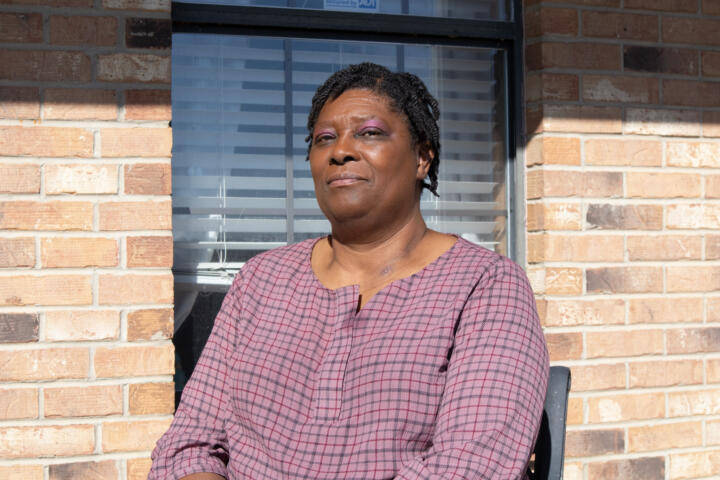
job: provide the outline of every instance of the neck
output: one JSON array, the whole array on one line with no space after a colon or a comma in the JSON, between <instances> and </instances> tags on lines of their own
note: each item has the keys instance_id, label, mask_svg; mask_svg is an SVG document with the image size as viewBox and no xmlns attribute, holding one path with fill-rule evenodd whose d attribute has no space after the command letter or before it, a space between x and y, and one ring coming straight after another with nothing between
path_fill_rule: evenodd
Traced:
<instances>
[{"instance_id":1,"label":"neck","mask_svg":"<svg viewBox=\"0 0 720 480\"><path fill-rule=\"evenodd\" d=\"M391 230L389 229L372 234L360 235L341 228L333 228L333 233L330 240L332 249L327 268L332 269L338 268L345 271L363 275L389 275L394 267L408 259L424 237L428 230L418 208L417 215L412 216L409 221Z\"/></svg>"}]
</instances>

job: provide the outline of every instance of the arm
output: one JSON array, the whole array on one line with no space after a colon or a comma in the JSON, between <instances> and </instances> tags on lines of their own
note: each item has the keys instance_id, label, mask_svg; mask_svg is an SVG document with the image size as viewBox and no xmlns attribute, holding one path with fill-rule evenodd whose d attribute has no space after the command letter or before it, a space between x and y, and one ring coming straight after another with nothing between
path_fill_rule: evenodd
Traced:
<instances>
[{"instance_id":1,"label":"arm","mask_svg":"<svg viewBox=\"0 0 720 480\"><path fill-rule=\"evenodd\" d=\"M439 412L432 446L421 455L402 467L395 478L401 480L519 479L523 478L540 423L548 377L548 357L544 339L535 308L535 301L524 272L508 259L502 259L488 269L467 302L456 327L455 343L448 367L446 386Z\"/></svg>"},{"instance_id":2,"label":"arm","mask_svg":"<svg viewBox=\"0 0 720 480\"><path fill-rule=\"evenodd\" d=\"M239 298L241 289L239 274L225 298L214 324L213 329L194 371L183 392L182 399L169 429L158 442L152 454L153 462L148 480L161 480L187 478L195 480L211 480L225 478L229 451L224 425L231 412L228 395L229 363L236 345L241 306ZM191 475L206 472L199 476Z\"/></svg>"}]
</instances>

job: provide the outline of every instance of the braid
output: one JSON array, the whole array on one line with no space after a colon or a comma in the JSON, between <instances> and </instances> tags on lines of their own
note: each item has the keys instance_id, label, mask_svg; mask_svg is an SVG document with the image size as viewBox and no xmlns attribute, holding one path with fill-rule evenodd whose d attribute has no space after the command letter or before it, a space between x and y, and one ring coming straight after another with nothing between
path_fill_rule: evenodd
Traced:
<instances>
[{"instance_id":1,"label":"braid","mask_svg":"<svg viewBox=\"0 0 720 480\"><path fill-rule=\"evenodd\" d=\"M333 74L318 89L313 97L307 124L309 135L305 138L308 144L308 159L311 146L312 132L320 112L328 100L333 100L349 89L367 89L387 98L392 109L405 116L414 146L419 145L423 148L427 148L432 157L428 173L429 183L423 182L421 186L437 196L440 143L439 128L437 122L440 113L437 100L432 96L423 82L415 75L408 73L394 73L382 66L368 62L349 66Z\"/></svg>"}]
</instances>

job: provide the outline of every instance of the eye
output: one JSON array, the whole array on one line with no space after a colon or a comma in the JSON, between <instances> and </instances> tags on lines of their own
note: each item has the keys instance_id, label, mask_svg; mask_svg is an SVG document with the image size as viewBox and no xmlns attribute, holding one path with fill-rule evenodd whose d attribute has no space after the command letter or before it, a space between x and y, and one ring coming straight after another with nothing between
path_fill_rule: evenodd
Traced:
<instances>
[{"instance_id":1,"label":"eye","mask_svg":"<svg viewBox=\"0 0 720 480\"><path fill-rule=\"evenodd\" d=\"M328 141L333 139L335 137L331 134L326 132L322 132L314 137L313 142L313 144L321 144Z\"/></svg>"},{"instance_id":2,"label":"eye","mask_svg":"<svg viewBox=\"0 0 720 480\"><path fill-rule=\"evenodd\" d=\"M372 127L370 128L366 128L361 130L358 134L359 136L370 137L381 135L385 132L377 128Z\"/></svg>"}]
</instances>

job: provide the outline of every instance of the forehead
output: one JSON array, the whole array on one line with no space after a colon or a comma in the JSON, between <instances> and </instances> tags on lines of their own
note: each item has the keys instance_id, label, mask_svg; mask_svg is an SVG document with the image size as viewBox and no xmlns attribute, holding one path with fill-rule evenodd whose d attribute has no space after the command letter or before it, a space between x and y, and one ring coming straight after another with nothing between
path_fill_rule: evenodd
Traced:
<instances>
[{"instance_id":1,"label":"forehead","mask_svg":"<svg viewBox=\"0 0 720 480\"><path fill-rule=\"evenodd\" d=\"M318 118L318 122L329 120L332 117L340 116L350 118L367 118L380 117L390 120L405 120L404 115L400 113L393 107L389 98L383 95L367 89L348 89L337 97L327 101L319 113Z\"/></svg>"}]
</instances>

